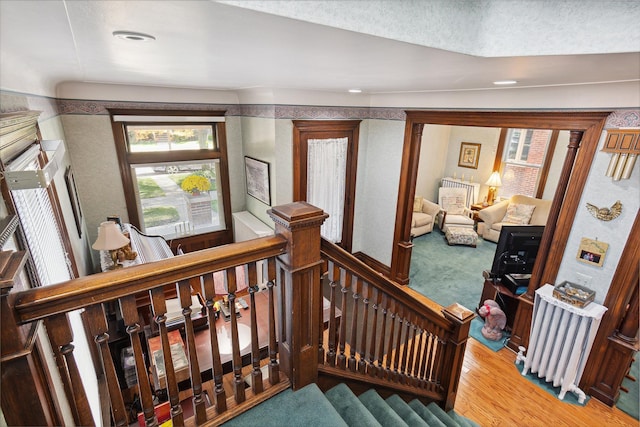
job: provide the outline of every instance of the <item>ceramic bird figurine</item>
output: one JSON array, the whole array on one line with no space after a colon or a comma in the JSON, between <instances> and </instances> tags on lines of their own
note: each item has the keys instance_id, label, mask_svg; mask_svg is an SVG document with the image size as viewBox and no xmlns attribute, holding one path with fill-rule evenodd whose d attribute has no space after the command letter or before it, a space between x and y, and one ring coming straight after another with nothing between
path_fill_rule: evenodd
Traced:
<instances>
[{"instance_id":1,"label":"ceramic bird figurine","mask_svg":"<svg viewBox=\"0 0 640 427\"><path fill-rule=\"evenodd\" d=\"M599 208L592 204L588 203L586 204L587 208L592 215L598 219L605 221L610 221L618 217L621 213L622 209L622 203L618 200L613 204L611 208Z\"/></svg>"}]
</instances>

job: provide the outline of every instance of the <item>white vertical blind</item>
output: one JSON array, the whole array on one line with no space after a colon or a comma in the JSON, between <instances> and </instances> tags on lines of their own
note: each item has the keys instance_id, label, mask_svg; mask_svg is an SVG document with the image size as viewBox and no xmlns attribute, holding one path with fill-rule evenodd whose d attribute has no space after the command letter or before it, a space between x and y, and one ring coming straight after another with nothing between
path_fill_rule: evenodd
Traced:
<instances>
[{"instance_id":1,"label":"white vertical blind","mask_svg":"<svg viewBox=\"0 0 640 427\"><path fill-rule=\"evenodd\" d=\"M337 138L333 139L308 139L307 171L307 201L323 210L330 215L321 227L321 235L326 239L334 243L341 241L344 210L345 187L348 138Z\"/></svg>"},{"instance_id":2,"label":"white vertical blind","mask_svg":"<svg viewBox=\"0 0 640 427\"><path fill-rule=\"evenodd\" d=\"M47 285L71 279L67 256L54 214L50 199L46 189L39 189L18 190L12 191L12 197L14 201L37 272L39 278L42 285Z\"/></svg>"}]
</instances>

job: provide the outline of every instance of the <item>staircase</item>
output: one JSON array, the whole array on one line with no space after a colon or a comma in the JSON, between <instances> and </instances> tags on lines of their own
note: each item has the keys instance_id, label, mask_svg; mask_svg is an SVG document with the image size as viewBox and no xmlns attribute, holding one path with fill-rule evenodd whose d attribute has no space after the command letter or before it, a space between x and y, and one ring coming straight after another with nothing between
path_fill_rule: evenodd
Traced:
<instances>
[{"instance_id":1,"label":"staircase","mask_svg":"<svg viewBox=\"0 0 640 427\"><path fill-rule=\"evenodd\" d=\"M321 426L370 427L379 426L408 427L422 426L445 427L480 427L478 424L451 411L447 413L434 403L425 406L417 400L407 403L395 394L384 400L373 388L357 397L345 384L339 384L323 394L316 384L311 384L294 393L290 388L224 424L223 427L268 426L301 426L310 427Z\"/></svg>"}]
</instances>

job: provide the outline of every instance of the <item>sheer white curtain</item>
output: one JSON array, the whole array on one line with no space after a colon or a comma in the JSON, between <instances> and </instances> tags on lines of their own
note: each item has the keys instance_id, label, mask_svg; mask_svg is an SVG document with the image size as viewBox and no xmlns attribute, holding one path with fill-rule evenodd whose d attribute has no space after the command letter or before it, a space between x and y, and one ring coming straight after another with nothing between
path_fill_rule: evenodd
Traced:
<instances>
[{"instance_id":1,"label":"sheer white curtain","mask_svg":"<svg viewBox=\"0 0 640 427\"><path fill-rule=\"evenodd\" d=\"M339 138L335 139L308 139L307 169L307 201L323 210L330 215L321 227L321 235L326 239L334 243L341 242L344 207L347 150L348 144L348 138Z\"/></svg>"}]
</instances>

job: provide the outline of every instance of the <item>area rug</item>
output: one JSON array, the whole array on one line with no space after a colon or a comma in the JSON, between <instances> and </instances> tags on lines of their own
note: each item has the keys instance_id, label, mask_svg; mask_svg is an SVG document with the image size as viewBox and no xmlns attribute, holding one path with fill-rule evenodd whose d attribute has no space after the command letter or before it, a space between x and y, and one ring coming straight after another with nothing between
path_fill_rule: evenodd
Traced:
<instances>
[{"instance_id":1,"label":"area rug","mask_svg":"<svg viewBox=\"0 0 640 427\"><path fill-rule=\"evenodd\" d=\"M481 330L484 325L484 321L477 317L472 320L470 328L470 336L484 345L494 351L498 351L504 347L509 336L506 332L503 338L497 341L488 340L482 335Z\"/></svg>"},{"instance_id":2,"label":"area rug","mask_svg":"<svg viewBox=\"0 0 640 427\"><path fill-rule=\"evenodd\" d=\"M524 377L528 380L536 385L548 393L552 395L557 398L560 393L561 389L560 387L553 387L552 382L547 382L542 378L538 378L537 373L535 374L528 372ZM584 403L579 403L577 394L571 392L567 392L562 402L568 403L573 405L582 406L586 405L590 398L587 394ZM521 373L524 367L523 363L513 365Z\"/></svg>"}]
</instances>

